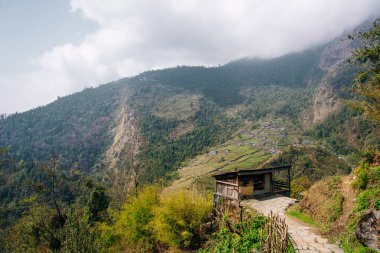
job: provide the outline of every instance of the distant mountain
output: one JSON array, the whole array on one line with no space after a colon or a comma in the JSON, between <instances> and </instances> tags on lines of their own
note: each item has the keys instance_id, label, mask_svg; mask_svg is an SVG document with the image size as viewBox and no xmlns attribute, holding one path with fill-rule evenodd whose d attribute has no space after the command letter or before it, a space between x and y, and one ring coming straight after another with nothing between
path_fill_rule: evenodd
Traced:
<instances>
[{"instance_id":1,"label":"distant mountain","mask_svg":"<svg viewBox=\"0 0 380 253\"><path fill-rule=\"evenodd\" d=\"M346 60L355 42L338 38L330 43L316 48L271 59L241 59L219 67L179 67L145 72L132 78L127 78L60 98L51 104L22 113L14 114L0 120L0 146L10 146L9 159L0 176L4 183L0 187L0 202L8 202L28 195L28 190L18 189L38 173L39 164L55 158L60 161L62 170L68 173L91 174L113 184L138 177L140 182L152 182L162 178L171 179L175 171L188 159L203 152L206 148L223 143L246 121L252 122L269 117L281 117L299 127L301 134L307 134L338 153L348 154L379 145L379 129L372 123L362 118L359 113L346 108L340 99L352 96L346 90L351 84L355 70Z\"/></svg>"}]
</instances>

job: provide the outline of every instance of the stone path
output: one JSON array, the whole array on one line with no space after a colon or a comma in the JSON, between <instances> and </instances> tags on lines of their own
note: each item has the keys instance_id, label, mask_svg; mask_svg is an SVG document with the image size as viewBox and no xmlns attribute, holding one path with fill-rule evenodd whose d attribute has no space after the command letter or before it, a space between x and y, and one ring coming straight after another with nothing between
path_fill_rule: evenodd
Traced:
<instances>
[{"instance_id":1,"label":"stone path","mask_svg":"<svg viewBox=\"0 0 380 253\"><path fill-rule=\"evenodd\" d=\"M292 238L296 244L295 247L301 253L333 253L331 252L340 253L344 253L344 251L336 245L329 243L327 239L322 237L316 228L314 228L294 218L285 215L285 211L289 205L295 203L295 200L281 195L275 195L270 197L264 198L257 200L245 200L242 204L250 207L265 215L269 214L271 211L277 214L284 219L288 226L288 231Z\"/></svg>"}]
</instances>

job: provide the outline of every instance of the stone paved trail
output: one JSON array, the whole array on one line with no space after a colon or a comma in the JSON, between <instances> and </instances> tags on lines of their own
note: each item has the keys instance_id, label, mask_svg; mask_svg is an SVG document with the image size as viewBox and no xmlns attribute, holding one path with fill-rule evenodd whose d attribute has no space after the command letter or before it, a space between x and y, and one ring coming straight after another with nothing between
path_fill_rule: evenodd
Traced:
<instances>
[{"instance_id":1,"label":"stone paved trail","mask_svg":"<svg viewBox=\"0 0 380 253\"><path fill-rule=\"evenodd\" d=\"M272 211L275 213L279 214L280 217L284 218L288 226L289 233L293 239L296 244L296 248L302 253L329 253L333 252L338 253L344 253L344 251L336 245L329 243L327 239L323 238L320 234L317 229L310 226L294 218L285 215L285 211L289 205L295 203L295 200L281 195L275 195L270 197L264 198L257 200L249 200L243 201L242 205L246 205L254 209L263 214L267 215Z\"/></svg>"}]
</instances>

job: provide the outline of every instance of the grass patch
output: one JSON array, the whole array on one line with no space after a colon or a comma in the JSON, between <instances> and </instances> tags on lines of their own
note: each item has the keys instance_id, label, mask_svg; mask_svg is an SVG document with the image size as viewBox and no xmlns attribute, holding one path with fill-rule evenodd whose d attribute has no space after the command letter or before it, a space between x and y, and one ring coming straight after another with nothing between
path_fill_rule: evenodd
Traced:
<instances>
[{"instance_id":1,"label":"grass patch","mask_svg":"<svg viewBox=\"0 0 380 253\"><path fill-rule=\"evenodd\" d=\"M342 194L339 193L335 196L334 197L332 207L332 212L330 217L329 218L329 222L334 222L343 212L343 204L344 198Z\"/></svg>"},{"instance_id":2,"label":"grass patch","mask_svg":"<svg viewBox=\"0 0 380 253\"><path fill-rule=\"evenodd\" d=\"M294 208L291 208L286 211L286 213L287 215L298 219L307 224L311 225L311 226L320 228L321 226L320 224L316 222L313 218L301 212Z\"/></svg>"},{"instance_id":3,"label":"grass patch","mask_svg":"<svg viewBox=\"0 0 380 253\"><path fill-rule=\"evenodd\" d=\"M182 120L186 120L192 117L199 111L200 107L200 102L201 96L192 94L179 94L164 99L152 110L153 114L161 118L167 119L169 120L173 119Z\"/></svg>"}]
</instances>

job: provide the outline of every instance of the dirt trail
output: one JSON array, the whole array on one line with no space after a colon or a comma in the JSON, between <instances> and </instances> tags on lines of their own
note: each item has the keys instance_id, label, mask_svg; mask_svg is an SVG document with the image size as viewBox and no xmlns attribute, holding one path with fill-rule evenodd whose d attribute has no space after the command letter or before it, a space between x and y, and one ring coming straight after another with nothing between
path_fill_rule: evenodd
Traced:
<instances>
[{"instance_id":1,"label":"dirt trail","mask_svg":"<svg viewBox=\"0 0 380 253\"><path fill-rule=\"evenodd\" d=\"M296 248L299 252L304 253L315 253L319 252L324 253L344 253L344 251L336 245L329 243L327 239L321 236L319 232L316 228L310 226L294 218L285 215L285 211L289 205L295 203L295 200L281 195L275 195L267 198L263 198L259 200L248 200L243 202L243 204L252 208L256 210L261 213L266 215L272 211L279 214L280 217L284 218L287 224L289 229L289 233L296 244Z\"/></svg>"},{"instance_id":2,"label":"dirt trail","mask_svg":"<svg viewBox=\"0 0 380 253\"><path fill-rule=\"evenodd\" d=\"M342 206L343 211L342 213L334 223L332 227L332 232L333 234L338 233L340 232L342 228L344 228L348 221L349 217L352 212L355 193L351 185L352 181L352 177L353 176L349 175L347 176L341 177L340 190L341 194L343 195L344 199Z\"/></svg>"}]
</instances>

